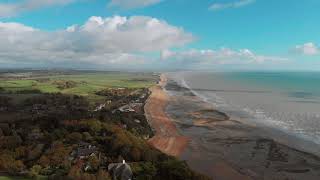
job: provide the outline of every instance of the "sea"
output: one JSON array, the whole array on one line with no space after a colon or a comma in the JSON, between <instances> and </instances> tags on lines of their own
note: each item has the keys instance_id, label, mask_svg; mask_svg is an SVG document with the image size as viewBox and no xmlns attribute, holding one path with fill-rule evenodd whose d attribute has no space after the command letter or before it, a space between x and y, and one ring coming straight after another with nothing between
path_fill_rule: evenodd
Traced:
<instances>
[{"instance_id":1,"label":"sea","mask_svg":"<svg viewBox=\"0 0 320 180\"><path fill-rule=\"evenodd\" d=\"M291 136L297 137L302 142L309 142L313 146L315 145L320 146L320 72L179 72L174 75L175 79L183 86L189 89L203 100L211 104L216 109L225 113L234 119L249 124L257 126L270 128ZM301 146L310 146L305 144Z\"/></svg>"}]
</instances>

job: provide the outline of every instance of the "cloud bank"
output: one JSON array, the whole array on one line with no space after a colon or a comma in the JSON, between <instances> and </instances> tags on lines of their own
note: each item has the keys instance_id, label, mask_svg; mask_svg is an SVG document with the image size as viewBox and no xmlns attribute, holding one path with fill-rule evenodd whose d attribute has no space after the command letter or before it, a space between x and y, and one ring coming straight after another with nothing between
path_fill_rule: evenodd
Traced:
<instances>
[{"instance_id":1,"label":"cloud bank","mask_svg":"<svg viewBox=\"0 0 320 180\"><path fill-rule=\"evenodd\" d=\"M161 59L169 62L181 67L181 66L192 67L208 68L212 68L217 65L250 65L255 64L276 63L288 61L288 59L279 57L267 56L255 54L255 53L248 49L235 50L227 48L222 48L218 50L211 50L213 49L205 50L198 50L194 49L185 51L175 52L168 50L163 51L161 54Z\"/></svg>"},{"instance_id":2,"label":"cloud bank","mask_svg":"<svg viewBox=\"0 0 320 180\"><path fill-rule=\"evenodd\" d=\"M209 10L215 11L224 10L222 9L227 9L240 8L246 6L247 6L256 2L256 0L239 0L237 1L225 3L216 3L212 4L209 8Z\"/></svg>"},{"instance_id":3,"label":"cloud bank","mask_svg":"<svg viewBox=\"0 0 320 180\"><path fill-rule=\"evenodd\" d=\"M312 55L316 55L320 54L320 50L319 45L318 47L315 43L309 42L302 45L299 45L295 46L294 51L295 52L300 54L312 56Z\"/></svg>"},{"instance_id":4,"label":"cloud bank","mask_svg":"<svg viewBox=\"0 0 320 180\"><path fill-rule=\"evenodd\" d=\"M110 66L145 63L146 59L144 54L156 52L166 49L183 46L188 43L192 42L194 38L192 34L185 32L182 28L176 27L156 18L141 16L126 17L116 16L105 18L93 16L82 25L74 25L62 30L47 32L17 23L6 23L0 22L0 58L2 62L21 64L31 63L30 64L62 63L71 62L75 64L84 63L99 65Z\"/></svg>"},{"instance_id":5,"label":"cloud bank","mask_svg":"<svg viewBox=\"0 0 320 180\"><path fill-rule=\"evenodd\" d=\"M173 68L178 69L203 67L208 68L214 68L215 65L238 65L263 64L273 62L285 61L288 59L283 58L266 56L257 54L248 49L232 50L234 49L223 48L216 50L211 49L207 50L192 50L178 51L179 47L184 47L195 40L195 37L181 28L169 24L162 20L146 16L135 16L129 17L115 16L106 18L94 16L81 25L73 25L61 30L53 31L43 31L32 27L17 23L0 22L0 63L6 65L10 64L15 65L31 66L32 67L41 65L45 67L62 66L76 67L111 68L138 68L142 69L151 68L157 68L168 69ZM160 57L155 54L160 53ZM176 49L176 51L169 50Z\"/></svg>"},{"instance_id":6,"label":"cloud bank","mask_svg":"<svg viewBox=\"0 0 320 180\"><path fill-rule=\"evenodd\" d=\"M23 1L14 2L8 3L10 2L5 3L1 2L0 5L0 17L10 17L15 16L20 13L21 13L38 9L51 6L60 5L65 5L77 1L75 0L21 0Z\"/></svg>"}]
</instances>

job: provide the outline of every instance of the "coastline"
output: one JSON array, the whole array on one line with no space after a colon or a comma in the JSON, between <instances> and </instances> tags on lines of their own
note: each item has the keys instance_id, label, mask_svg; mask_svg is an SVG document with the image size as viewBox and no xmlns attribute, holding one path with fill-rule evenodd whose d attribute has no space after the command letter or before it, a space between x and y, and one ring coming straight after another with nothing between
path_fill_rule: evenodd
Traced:
<instances>
[{"instance_id":1,"label":"coastline","mask_svg":"<svg viewBox=\"0 0 320 180\"><path fill-rule=\"evenodd\" d=\"M166 110L168 103L172 100L164 89L167 84L167 77L163 74L161 74L159 83L157 85L150 88L151 94L148 99L145 106L145 114L150 124L155 131L155 136L148 141L150 145L167 154L185 160L190 164L186 159L182 158L183 154L187 151L191 138L179 134L178 129L172 118L167 115ZM247 180L251 179L251 178L238 172L231 165L224 161L220 161L215 167L211 167L214 173L223 179L228 179ZM211 174L205 173L206 174L212 177ZM194 170L199 170L198 168L194 168Z\"/></svg>"},{"instance_id":2,"label":"coastline","mask_svg":"<svg viewBox=\"0 0 320 180\"><path fill-rule=\"evenodd\" d=\"M183 152L187 145L189 140L188 138L179 134L177 129L174 123L168 116L165 112L165 110L168 104L169 99L168 95L163 89L167 82L166 76L162 75L160 77L160 81L157 85L150 88L151 94L148 99L145 106L145 115L152 127L155 131L155 136L151 138L148 142L153 146L166 154L173 156L179 156Z\"/></svg>"},{"instance_id":3,"label":"coastline","mask_svg":"<svg viewBox=\"0 0 320 180\"><path fill-rule=\"evenodd\" d=\"M152 93L146 107L146 115L149 122L156 132L156 136L148 142L163 152L177 157L187 162L191 168L215 179L246 179L315 179L319 179L320 175L320 159L313 155L282 144L273 139L264 137L264 130L252 125L244 124L238 121L233 120L222 112L216 110L209 105L186 88L173 81L172 78L161 74L161 81L158 85L150 89Z\"/></svg>"}]
</instances>

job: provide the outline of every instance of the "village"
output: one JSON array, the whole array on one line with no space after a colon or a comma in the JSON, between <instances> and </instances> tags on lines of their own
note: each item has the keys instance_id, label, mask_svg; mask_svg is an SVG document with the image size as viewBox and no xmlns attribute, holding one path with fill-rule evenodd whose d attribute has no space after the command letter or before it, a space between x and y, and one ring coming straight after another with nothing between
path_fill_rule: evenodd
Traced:
<instances>
[{"instance_id":1,"label":"village","mask_svg":"<svg viewBox=\"0 0 320 180\"><path fill-rule=\"evenodd\" d=\"M21 72L16 76L11 72L5 76L0 76L0 136L0 177L10 178L45 179L107 180L126 179L153 179L157 180L168 179L202 179L200 175L191 170L186 163L163 153L151 146L147 141L155 135L145 115L144 106L150 94L149 87L157 82L159 78L158 74L138 73L126 73L110 72L106 73L90 72L65 72L40 72L36 71L31 73ZM51 75L43 77L44 74Z\"/></svg>"},{"instance_id":2,"label":"village","mask_svg":"<svg viewBox=\"0 0 320 180\"><path fill-rule=\"evenodd\" d=\"M8 171L0 171L5 173L23 176L49 175L57 170L67 168L76 169L80 172L90 174L100 171L112 176L113 171L108 165L122 165L124 160L122 156L111 154L117 158L111 158L99 141L109 138L110 132L100 127L107 121L115 128L131 131L132 133L139 134L141 138L146 139L152 136L152 131L147 122L144 116L144 103L149 94L148 89L136 89L132 90L121 88L104 90L105 100L94 107L90 107L88 102L82 97L76 96L68 96L60 94L42 94L25 100L23 103L14 105L11 101L9 97L1 96L0 117L2 113L17 113L25 115L15 120L2 118L0 124L0 149L5 149L15 152L10 156L0 157L0 168L7 168ZM32 169L38 169L36 174L30 174L31 172L26 169L28 166ZM63 121L58 120L57 114L60 114L59 118L64 119ZM127 173L132 174L131 169L127 169ZM128 160L133 160L129 155ZM19 156L15 154L20 151ZM6 158L6 162L1 162ZM82 120L73 120L75 119L84 119ZM49 123L45 120L52 121ZM54 131L50 130L54 127Z\"/></svg>"}]
</instances>

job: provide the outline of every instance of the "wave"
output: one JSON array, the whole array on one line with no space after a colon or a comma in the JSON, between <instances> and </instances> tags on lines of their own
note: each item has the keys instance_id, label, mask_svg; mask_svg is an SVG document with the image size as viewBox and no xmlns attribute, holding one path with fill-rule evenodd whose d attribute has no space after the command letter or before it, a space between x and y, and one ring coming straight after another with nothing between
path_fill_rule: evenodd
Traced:
<instances>
[{"instance_id":1,"label":"wave","mask_svg":"<svg viewBox=\"0 0 320 180\"><path fill-rule=\"evenodd\" d=\"M312 141L320 145L320 127L320 126L315 124L320 121L320 114L308 114L290 113L271 111L266 111L265 105L257 103L258 104L238 104L228 101L224 98L218 95L217 93L244 93L261 95L266 97L273 96L272 91L240 90L215 90L203 88L192 88L186 79L185 74L181 74L175 75L174 79L177 84L187 89L203 101L211 105L215 109L222 112L226 113L230 117L243 123L269 127L270 128L274 128L289 134L300 137L307 140ZM310 122L309 125L305 125L305 122L299 123L298 120ZM317 129L312 127L317 126L319 127L319 132Z\"/></svg>"}]
</instances>

